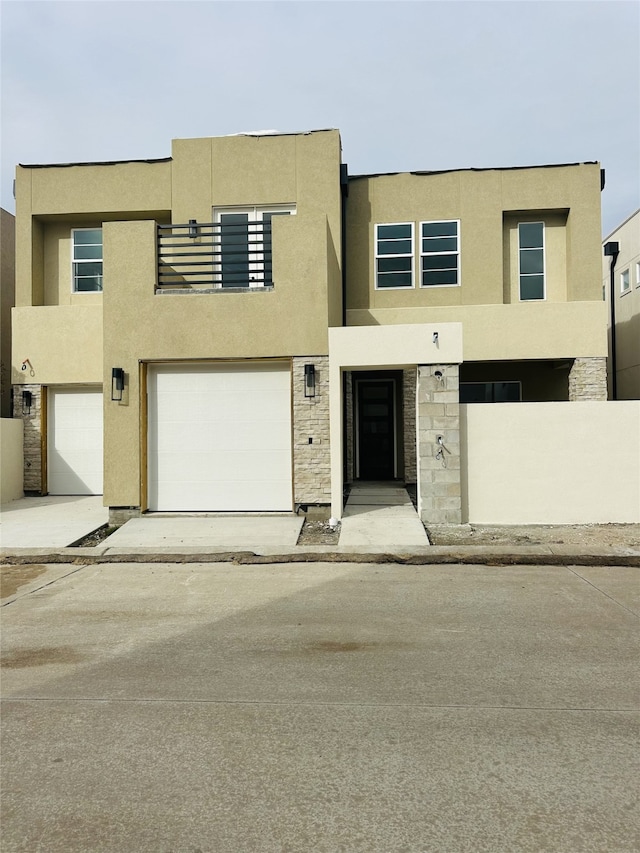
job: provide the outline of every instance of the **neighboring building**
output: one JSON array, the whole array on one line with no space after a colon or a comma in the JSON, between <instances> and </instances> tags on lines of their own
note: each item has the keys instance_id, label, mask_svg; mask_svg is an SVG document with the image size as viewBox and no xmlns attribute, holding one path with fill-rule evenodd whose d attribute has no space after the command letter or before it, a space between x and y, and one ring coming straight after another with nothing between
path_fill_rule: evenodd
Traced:
<instances>
[{"instance_id":1,"label":"neighboring building","mask_svg":"<svg viewBox=\"0 0 640 853\"><path fill-rule=\"evenodd\" d=\"M418 484L420 517L435 524L461 522L460 401L606 400L606 312L600 284L600 166L592 163L526 168L350 176L341 161L340 133L330 130L305 133L174 140L170 159L17 168L17 306L14 312L15 415L25 419L25 489L37 493L103 493L114 522L145 511L290 511L299 506L331 504L333 516L341 516L344 481L389 478Z\"/></svg>"},{"instance_id":2,"label":"neighboring building","mask_svg":"<svg viewBox=\"0 0 640 853\"><path fill-rule=\"evenodd\" d=\"M609 385L610 397L614 399L640 399L640 210L638 210L613 231L603 242L604 247L611 243L617 244L618 254L613 256L605 253L603 260L603 294L608 307L609 329ZM613 288L611 278L611 265L612 257L614 261L613 270ZM615 297L612 313L611 299L612 289ZM612 316L614 321L614 330L612 333ZM615 384L612 373L615 369Z\"/></svg>"},{"instance_id":3,"label":"neighboring building","mask_svg":"<svg viewBox=\"0 0 640 853\"><path fill-rule=\"evenodd\" d=\"M15 219L13 215L0 207L0 418L10 418L12 413L11 396L11 310L15 303Z\"/></svg>"}]
</instances>

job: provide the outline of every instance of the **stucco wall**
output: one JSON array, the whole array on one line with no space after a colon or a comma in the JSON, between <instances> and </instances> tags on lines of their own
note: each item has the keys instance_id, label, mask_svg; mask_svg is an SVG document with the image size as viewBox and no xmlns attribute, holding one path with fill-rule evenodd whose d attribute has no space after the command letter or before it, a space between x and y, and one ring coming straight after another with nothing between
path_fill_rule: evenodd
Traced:
<instances>
[{"instance_id":1,"label":"stucco wall","mask_svg":"<svg viewBox=\"0 0 640 853\"><path fill-rule=\"evenodd\" d=\"M15 302L15 219L13 215L4 209L0 209L0 417L11 417L11 310Z\"/></svg>"},{"instance_id":2,"label":"stucco wall","mask_svg":"<svg viewBox=\"0 0 640 853\"><path fill-rule=\"evenodd\" d=\"M619 253L614 270L614 279L616 336L616 364L617 386L616 390L618 399L640 399L640 210L631 216L606 238L605 242L614 241L619 243ZM603 255L603 289L611 322L611 300L610 267L611 258ZM621 289L621 274L628 270L630 287L625 293ZM608 366L611 369L611 359Z\"/></svg>"},{"instance_id":3,"label":"stucco wall","mask_svg":"<svg viewBox=\"0 0 640 853\"><path fill-rule=\"evenodd\" d=\"M41 306L13 309L13 332L12 383L17 384L55 384L102 383L102 358L103 324L101 303L88 306ZM30 363L25 371L21 370L22 362L28 358Z\"/></svg>"},{"instance_id":4,"label":"stucco wall","mask_svg":"<svg viewBox=\"0 0 640 853\"><path fill-rule=\"evenodd\" d=\"M606 305L600 299L596 301L557 303L524 303L512 304L444 306L429 308L394 308L351 310L347 312L347 325L352 326L380 326L415 323L462 323L464 330L464 361L483 361L531 359L568 359L578 357L603 357L607 354Z\"/></svg>"},{"instance_id":5,"label":"stucco wall","mask_svg":"<svg viewBox=\"0 0 640 853\"><path fill-rule=\"evenodd\" d=\"M465 170L434 174L409 174L353 177L347 204L347 242L348 310L434 307L450 305L489 305L518 301L513 272L517 267L517 247L512 242L517 221L543 220L546 225L547 302L600 300L600 167L596 163L556 167L473 171ZM422 288L418 286L419 247L418 230L420 221L460 220L460 286ZM374 264L375 260L374 223L415 222L414 269L416 273L416 286L410 289L375 289Z\"/></svg>"},{"instance_id":6,"label":"stucco wall","mask_svg":"<svg viewBox=\"0 0 640 853\"><path fill-rule=\"evenodd\" d=\"M23 497L23 420L8 418L1 418L0 423L0 503L6 503Z\"/></svg>"},{"instance_id":7,"label":"stucco wall","mask_svg":"<svg viewBox=\"0 0 640 853\"><path fill-rule=\"evenodd\" d=\"M640 402L616 402L470 404L461 406L463 521L480 524L640 523Z\"/></svg>"}]
</instances>

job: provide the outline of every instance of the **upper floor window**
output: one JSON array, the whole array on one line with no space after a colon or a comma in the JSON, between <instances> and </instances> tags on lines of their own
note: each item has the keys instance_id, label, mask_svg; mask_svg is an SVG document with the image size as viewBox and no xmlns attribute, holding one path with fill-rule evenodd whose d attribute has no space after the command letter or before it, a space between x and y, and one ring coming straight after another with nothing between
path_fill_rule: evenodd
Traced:
<instances>
[{"instance_id":1,"label":"upper floor window","mask_svg":"<svg viewBox=\"0 0 640 853\"><path fill-rule=\"evenodd\" d=\"M72 275L74 292L94 292L103 290L103 255L102 232L101 228L72 229Z\"/></svg>"},{"instance_id":2,"label":"upper floor window","mask_svg":"<svg viewBox=\"0 0 640 853\"><path fill-rule=\"evenodd\" d=\"M630 273L629 269L628 269L621 272L620 277L620 287L621 295L631 290L630 278Z\"/></svg>"},{"instance_id":3,"label":"upper floor window","mask_svg":"<svg viewBox=\"0 0 640 853\"><path fill-rule=\"evenodd\" d=\"M545 271L544 248L544 222L526 222L518 224L519 268L519 286L520 300L524 301L539 300L545 300Z\"/></svg>"},{"instance_id":4,"label":"upper floor window","mask_svg":"<svg viewBox=\"0 0 640 853\"><path fill-rule=\"evenodd\" d=\"M295 207L277 205L267 207L249 207L219 208L214 211L214 219L217 224L214 228L214 276L218 286L238 288L273 286L272 227L273 217L295 214Z\"/></svg>"},{"instance_id":5,"label":"upper floor window","mask_svg":"<svg viewBox=\"0 0 640 853\"><path fill-rule=\"evenodd\" d=\"M441 221L421 222L421 246L420 250L421 266L421 287L438 286L460 285L459 270L459 221L455 220Z\"/></svg>"},{"instance_id":6,"label":"upper floor window","mask_svg":"<svg viewBox=\"0 0 640 853\"><path fill-rule=\"evenodd\" d=\"M376 288L382 289L391 288L413 288L414 223L395 223L393 224L381 224L375 226L375 250Z\"/></svg>"}]
</instances>

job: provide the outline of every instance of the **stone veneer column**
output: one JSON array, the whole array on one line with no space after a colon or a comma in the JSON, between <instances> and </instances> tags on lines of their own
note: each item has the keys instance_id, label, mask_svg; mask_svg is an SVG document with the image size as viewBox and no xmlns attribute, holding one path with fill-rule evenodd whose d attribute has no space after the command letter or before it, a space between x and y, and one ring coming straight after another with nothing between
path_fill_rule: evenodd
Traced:
<instances>
[{"instance_id":1,"label":"stone veneer column","mask_svg":"<svg viewBox=\"0 0 640 853\"><path fill-rule=\"evenodd\" d=\"M330 434L329 419L329 356L314 356L312 357L294 357L292 371L294 500L296 504L330 505L331 500ZM312 399L304 396L305 385L304 364L315 364L316 394Z\"/></svg>"},{"instance_id":2,"label":"stone veneer column","mask_svg":"<svg viewBox=\"0 0 640 853\"><path fill-rule=\"evenodd\" d=\"M24 464L23 487L25 493L33 493L42 494L42 403L43 389L41 385L13 385L13 417L23 420L24 427ZM30 414L23 414L23 403L22 392L26 390L33 394Z\"/></svg>"},{"instance_id":3,"label":"stone veneer column","mask_svg":"<svg viewBox=\"0 0 640 853\"><path fill-rule=\"evenodd\" d=\"M354 404L352 371L345 371L344 395L345 429L344 442L346 461L346 483L352 483L355 477L354 456Z\"/></svg>"},{"instance_id":4,"label":"stone veneer column","mask_svg":"<svg viewBox=\"0 0 640 853\"><path fill-rule=\"evenodd\" d=\"M404 481L408 484L413 484L417 482L416 450L416 395L417 373L416 367L403 370L403 401L404 463Z\"/></svg>"},{"instance_id":5,"label":"stone veneer column","mask_svg":"<svg viewBox=\"0 0 640 853\"><path fill-rule=\"evenodd\" d=\"M459 369L457 364L418 366L417 420L418 424L418 483L421 520L425 523L440 524L462 524L460 465ZM438 443L437 436L442 436L443 448ZM435 376L438 371L442 377Z\"/></svg>"},{"instance_id":6,"label":"stone veneer column","mask_svg":"<svg viewBox=\"0 0 640 853\"><path fill-rule=\"evenodd\" d=\"M574 361L569 374L569 401L607 401L607 388L606 358L602 357L585 358L577 357Z\"/></svg>"}]
</instances>

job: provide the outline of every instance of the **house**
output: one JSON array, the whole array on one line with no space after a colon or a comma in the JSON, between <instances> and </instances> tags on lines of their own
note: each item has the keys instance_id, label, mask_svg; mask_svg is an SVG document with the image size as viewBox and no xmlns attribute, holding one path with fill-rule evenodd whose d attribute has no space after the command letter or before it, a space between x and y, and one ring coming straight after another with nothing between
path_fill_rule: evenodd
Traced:
<instances>
[{"instance_id":1,"label":"house","mask_svg":"<svg viewBox=\"0 0 640 853\"><path fill-rule=\"evenodd\" d=\"M15 303L15 217L9 212L0 207L0 418L10 418L12 413L11 400L11 310Z\"/></svg>"},{"instance_id":2,"label":"house","mask_svg":"<svg viewBox=\"0 0 640 853\"><path fill-rule=\"evenodd\" d=\"M640 400L640 210L637 210L603 240L603 295L608 307L609 333L609 387L611 399L626 400Z\"/></svg>"},{"instance_id":3,"label":"house","mask_svg":"<svg viewBox=\"0 0 640 853\"><path fill-rule=\"evenodd\" d=\"M606 400L606 308L600 296L600 199L602 172L597 164L349 176L337 130L173 140L171 157L156 160L19 166L17 170L17 277L13 329L14 414L25 424L25 491L38 494L102 493L114 523L147 511L281 512L321 505L341 517L344 484L358 478L417 483L421 518L433 522L461 522L460 406L470 402Z\"/></svg>"}]
</instances>

